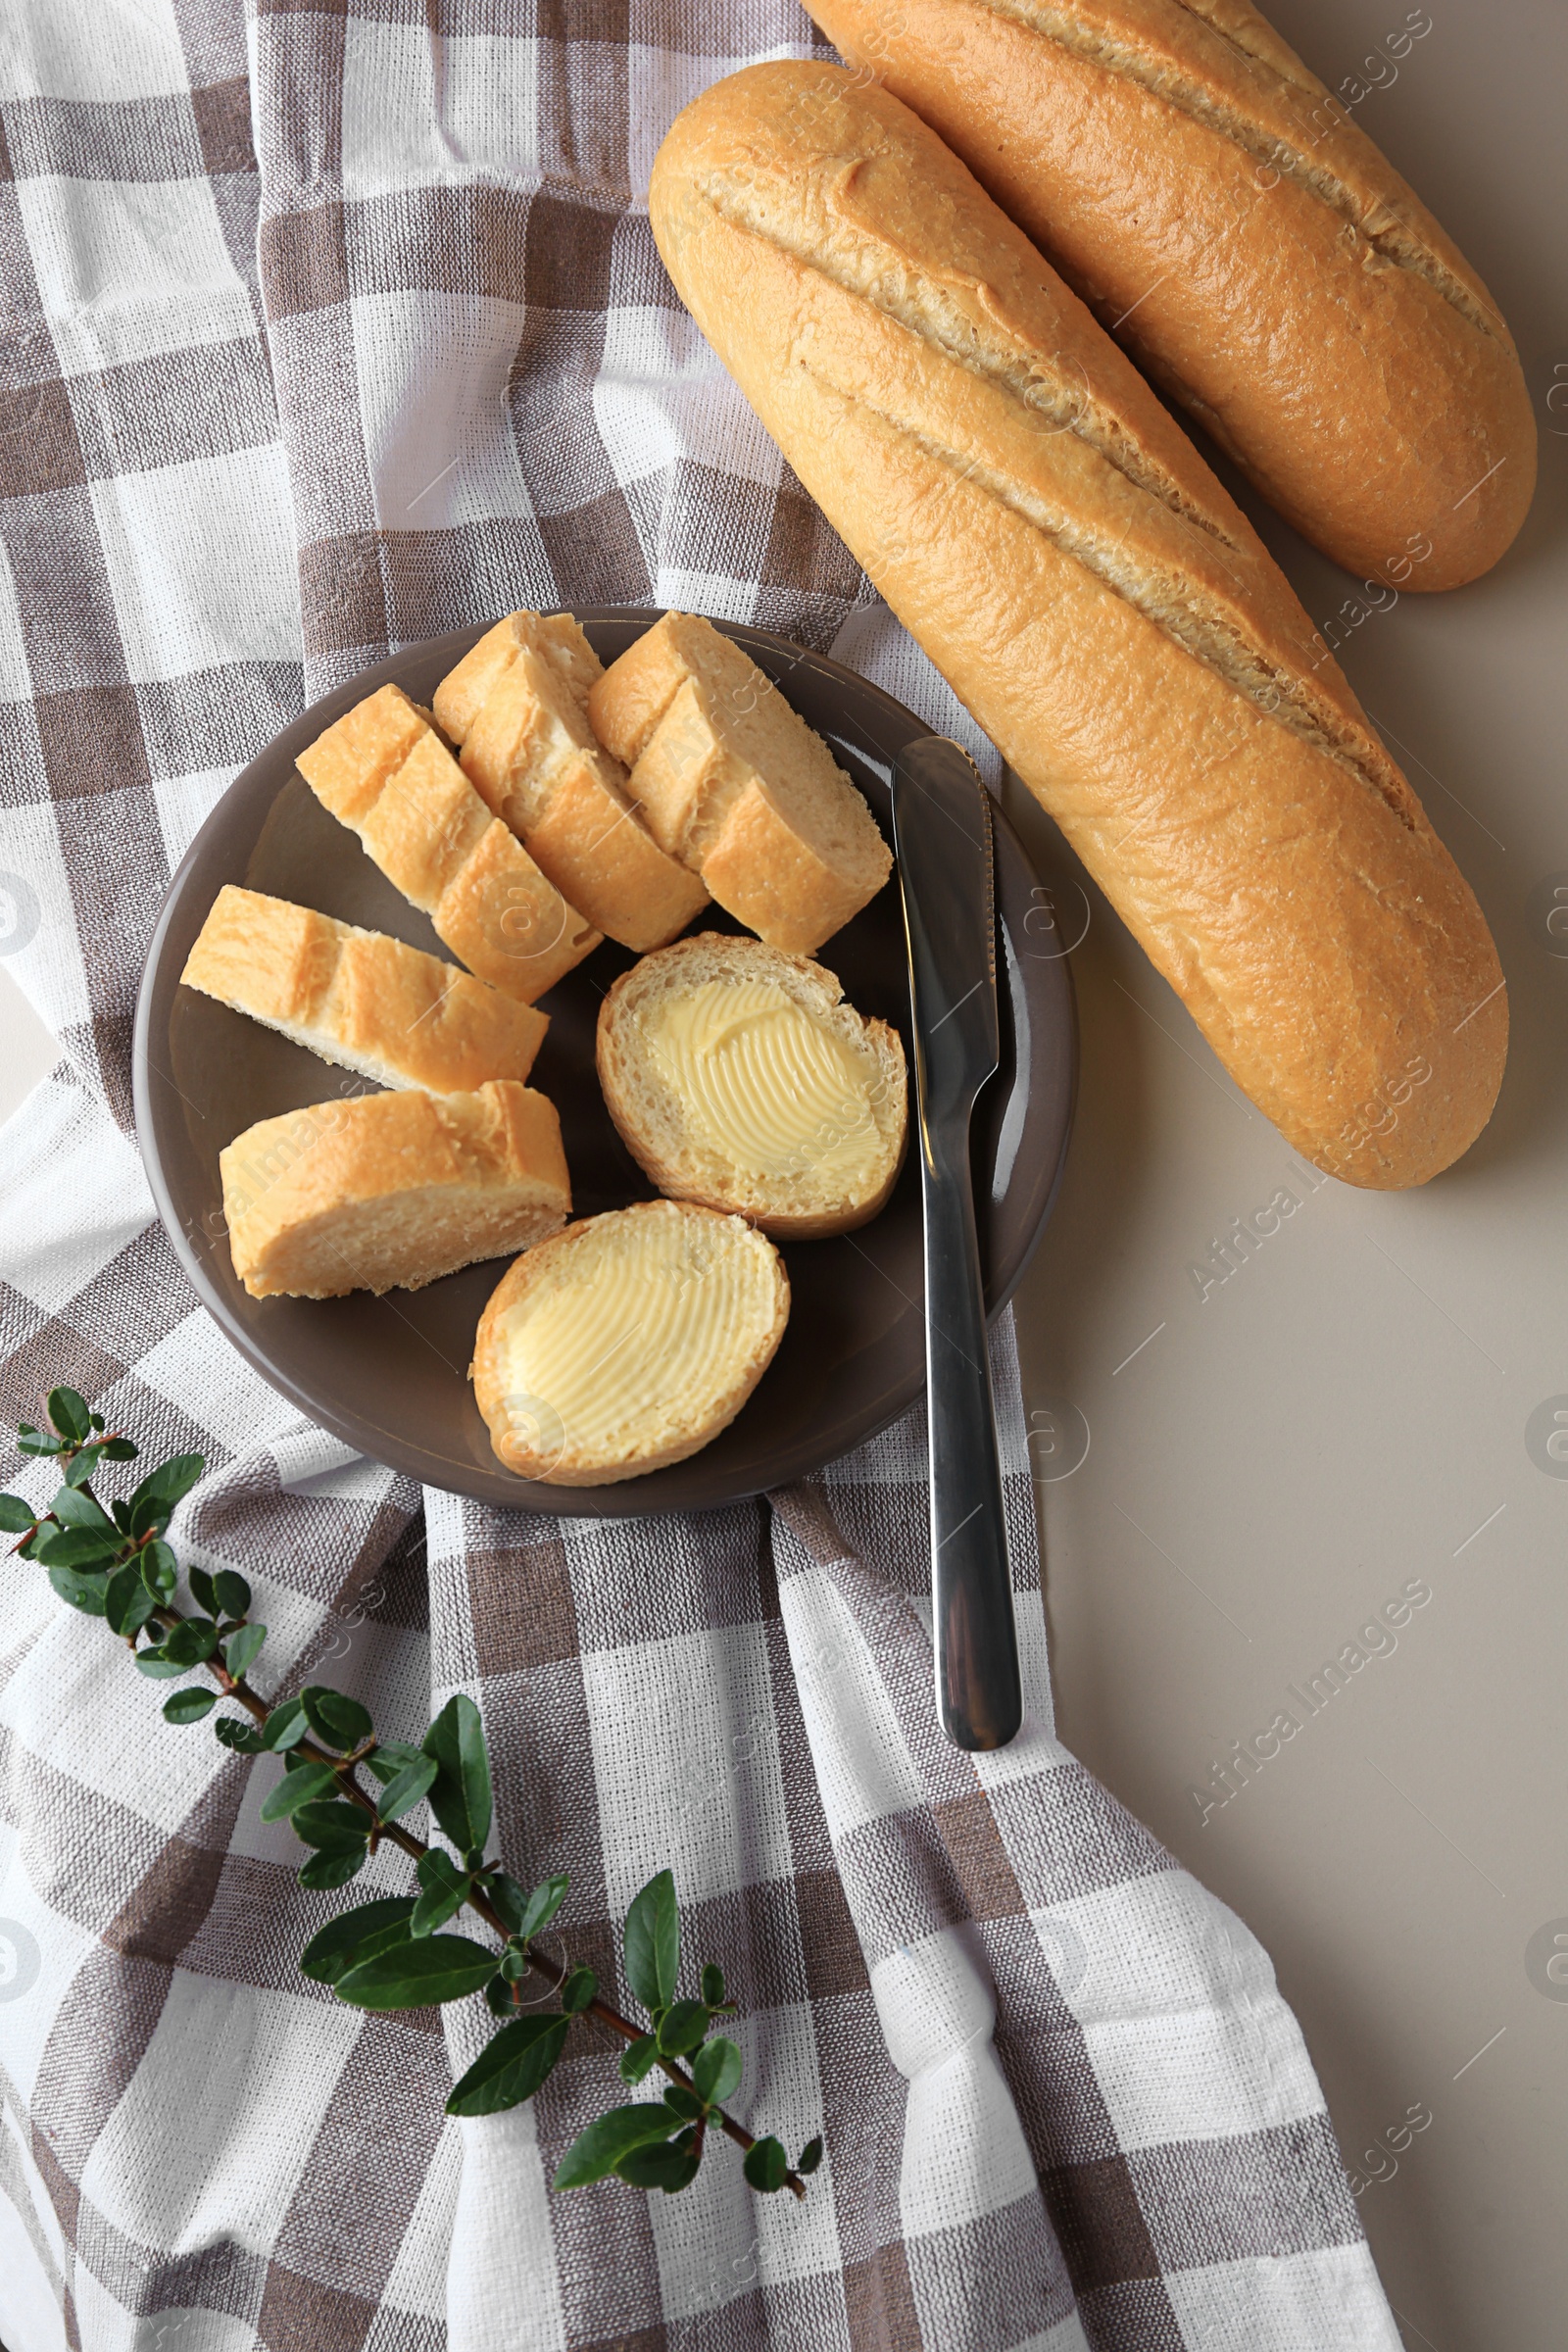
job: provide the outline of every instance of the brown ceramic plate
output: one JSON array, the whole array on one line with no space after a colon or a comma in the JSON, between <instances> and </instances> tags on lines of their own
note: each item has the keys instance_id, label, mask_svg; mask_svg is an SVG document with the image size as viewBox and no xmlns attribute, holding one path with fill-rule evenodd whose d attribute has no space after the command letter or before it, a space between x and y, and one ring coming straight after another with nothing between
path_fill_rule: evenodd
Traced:
<instances>
[{"instance_id":1,"label":"brown ceramic plate","mask_svg":"<svg viewBox=\"0 0 1568 2352\"><path fill-rule=\"evenodd\" d=\"M203 827L172 883L150 952L138 1006L133 1068L139 1140L159 1211L199 1298L249 1362L310 1417L371 1457L437 1487L528 1510L611 1516L719 1505L804 1476L884 1427L917 1396L923 1382L921 1206L913 1153L880 1218L849 1237L784 1246L794 1305L779 1352L739 1418L697 1456L640 1479L579 1491L517 1479L496 1462L466 1376L479 1313L506 1267L500 1259L465 1270L418 1292L322 1301L250 1298L234 1277L222 1229L219 1152L254 1120L368 1086L177 981L190 948L221 885L238 882L446 955L425 917L403 900L296 774L294 755L342 712L387 680L427 706L437 682L483 633L473 628L406 651L317 704L240 774ZM1003 1045L1001 1067L976 1108L974 1153L988 1306L998 1312L1016 1285L1048 1217L1067 1143L1076 1075L1076 1024L1069 974L1020 843L999 809L996 827ZM559 1106L578 1217L651 1196L609 1119L594 1073L594 1028L603 992L635 958L608 941L541 1002L553 1023L530 1079ZM908 710L844 667L762 631L723 624L828 741L889 833L889 764L906 743L930 731ZM820 952L857 1008L909 1031L906 967L896 881ZM628 608L578 615L607 664L659 615ZM700 919L709 928L739 929L716 907Z\"/></svg>"}]
</instances>

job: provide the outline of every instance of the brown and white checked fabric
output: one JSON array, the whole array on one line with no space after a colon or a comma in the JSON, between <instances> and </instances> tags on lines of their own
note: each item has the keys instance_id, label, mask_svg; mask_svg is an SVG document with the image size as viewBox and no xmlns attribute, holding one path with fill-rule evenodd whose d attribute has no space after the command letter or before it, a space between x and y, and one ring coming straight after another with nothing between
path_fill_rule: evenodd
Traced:
<instances>
[{"instance_id":1,"label":"brown and white checked fabric","mask_svg":"<svg viewBox=\"0 0 1568 2352\"><path fill-rule=\"evenodd\" d=\"M1 946L69 1056L0 1139L6 1420L63 1376L154 1446L201 1448L213 1464L174 1531L187 1559L240 1566L262 1595L274 1675L337 1679L408 1734L457 1686L480 1699L497 1767L499 1841L520 1875L569 1869L568 1946L614 1982L611 1922L653 1868L673 1863L699 1943L744 1994L748 2115L829 2153L806 2204L754 2198L722 2154L683 2198L547 2190L558 2153L613 2082L605 2053L568 2061L531 2108L464 2126L442 2120L444 2090L485 2029L476 2005L410 2018L358 2017L298 1977L297 1950L333 1904L297 1887L291 1833L259 1819L276 1766L228 1756L203 1731L172 1732L105 1631L63 1609L34 1570L0 1582L0 2335L12 2352L1394 2352L1394 2335L1298 2031L1253 1941L1054 1740L1018 1381L1006 1330L996 1345L1029 1721L1013 1748L974 1761L942 1743L931 1700L922 1435L907 1421L808 1487L702 1519L540 1522L418 1492L305 1424L235 1357L184 1289L128 1141L128 1030L141 958L167 876L228 777L315 692L406 641L523 603L676 602L833 643L949 729L967 727L814 514L672 299L638 205L661 130L687 96L744 59L809 47L810 27L787 1L262 0L246 24L235 0L14 0L0 34L0 593ZM11 1460L0 1475L37 1497L48 1481Z\"/></svg>"}]
</instances>

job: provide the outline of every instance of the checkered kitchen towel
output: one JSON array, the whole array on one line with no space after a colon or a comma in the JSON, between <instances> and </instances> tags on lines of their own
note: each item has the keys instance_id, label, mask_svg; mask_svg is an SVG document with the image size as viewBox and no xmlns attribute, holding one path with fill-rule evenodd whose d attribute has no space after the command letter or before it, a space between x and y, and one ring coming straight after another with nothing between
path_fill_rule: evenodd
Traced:
<instances>
[{"instance_id":1,"label":"checkered kitchen towel","mask_svg":"<svg viewBox=\"0 0 1568 2352\"><path fill-rule=\"evenodd\" d=\"M638 203L661 130L683 101L736 62L810 46L789 0L12 0L1 33L0 695L8 953L69 1058L0 1139L6 1420L63 1376L156 1446L201 1448L213 1465L175 1526L188 1558L239 1564L263 1592L276 1669L341 1679L404 1734L460 1685L480 1699L498 1767L501 1846L521 1877L570 1870L566 1942L614 1982L610 1923L652 1870L672 1861L702 1946L745 1992L749 2110L795 2144L825 2128L828 2158L805 2204L754 2198L721 2153L684 2197L546 2189L558 2154L612 2082L605 2055L564 2064L532 2107L460 2127L440 2107L482 2019L356 2015L299 1977L294 1958L330 1904L295 1885L291 1834L259 1819L275 1769L169 1729L116 1645L19 1566L0 1585L0 2332L12 2352L172 2346L179 2352L646 2352L765 2345L793 2352L1391 2352L1396 2343L1298 2033L1253 1941L1054 1740L1028 1470L1008 1334L996 1343L1029 1721L1011 1749L976 1761L945 1746L932 1714L921 1433L910 1420L805 1488L701 1519L540 1521L418 1492L306 1426L232 1354L181 1284L128 1141L127 1045L136 977L167 876L232 771L318 691L402 643L525 603L677 603L838 644L949 726L952 710L782 466L671 296Z\"/></svg>"}]
</instances>

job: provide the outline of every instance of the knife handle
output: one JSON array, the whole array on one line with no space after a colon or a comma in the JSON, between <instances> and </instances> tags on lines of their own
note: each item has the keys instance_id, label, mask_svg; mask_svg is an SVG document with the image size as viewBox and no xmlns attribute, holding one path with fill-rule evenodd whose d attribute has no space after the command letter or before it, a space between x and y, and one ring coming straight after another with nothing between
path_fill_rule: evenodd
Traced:
<instances>
[{"instance_id":1,"label":"knife handle","mask_svg":"<svg viewBox=\"0 0 1568 2352\"><path fill-rule=\"evenodd\" d=\"M924 1127L921 1157L925 1217L926 1344L937 1698L942 1722L954 1743L968 1750L996 1749L1013 1739L1021 1722L1022 1702L968 1148L969 1106Z\"/></svg>"}]
</instances>

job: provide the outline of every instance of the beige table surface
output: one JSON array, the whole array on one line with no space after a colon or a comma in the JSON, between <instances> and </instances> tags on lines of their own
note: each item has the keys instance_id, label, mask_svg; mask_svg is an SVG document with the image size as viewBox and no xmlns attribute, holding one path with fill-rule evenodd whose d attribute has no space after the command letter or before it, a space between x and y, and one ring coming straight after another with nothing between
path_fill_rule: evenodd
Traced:
<instances>
[{"instance_id":1,"label":"beige table surface","mask_svg":"<svg viewBox=\"0 0 1568 2352\"><path fill-rule=\"evenodd\" d=\"M1444 221L1498 297L1522 348L1542 427L1542 488L1520 542L1488 579L1445 599L1404 599L1350 633L1340 660L1477 892L1496 935L1512 997L1511 1061L1494 1124L1461 1165L1420 1193L1387 1197L1323 1183L1233 1277L1201 1298L1188 1267L1290 1180L1284 1145L1237 1093L1102 902L1074 955L1084 1044L1079 1122L1058 1209L1018 1302L1025 1384L1047 1468L1071 1461L1051 1431L1090 1431L1082 1467L1040 1489L1062 1737L1260 1936L1304 2028L1348 2162L1372 2180L1359 2206L1411 2352L1564 2352L1568 2324L1568 1461L1554 1462L1533 1414L1568 1408L1568 971L1531 893L1568 872L1568 388L1545 406L1552 381L1568 384L1568 18L1566 0L1430 0L1431 30L1356 115ZM1407 17L1403 0L1276 0L1266 11L1332 88ZM1410 1579L1431 1591L1402 1631L1310 1713L1293 1698ZM1249 498L1250 510L1320 625L1354 586ZM1302 1728L1202 1821L1195 1787L1285 1708ZM1411 2108L1431 2122L1387 2143ZM1561 1985L1544 1969L1562 1931Z\"/></svg>"},{"instance_id":2,"label":"beige table surface","mask_svg":"<svg viewBox=\"0 0 1568 2352\"><path fill-rule=\"evenodd\" d=\"M1071 861L1014 787L1008 805L1088 932L1073 950L1084 1039L1078 1129L1057 1213L1017 1302L1026 1391L1042 1472L1081 1463L1039 1486L1062 1736L1263 1938L1305 2030L1348 2161L1367 2181L1360 2207L1411 2352L1561 2352L1568 2339L1568 1986L1546 1974L1556 1930L1568 1937L1568 1468L1546 1449L1555 1402L1568 1414L1568 958L1553 953L1539 887L1568 876L1568 793L1562 723L1568 646L1568 390L1547 410L1552 381L1568 383L1568 0L1431 0L1431 29L1357 113L1489 279L1521 341L1543 427L1543 487L1520 544L1486 582L1439 601L1406 599L1354 629L1340 658L1480 896L1511 984L1513 1055L1494 1126L1461 1166L1417 1195L1376 1196L1292 1177L1284 1145L1239 1096L1102 902L1073 898ZM1272 18L1333 87L1410 15L1401 0L1276 0ZM0 968L0 1116L44 1073L53 1051ZM1231 1279L1201 1297L1189 1268L1286 1184L1301 1205ZM1328 621L1354 585L1247 501L1316 620ZM1213 1771L1284 1709L1302 1727L1222 1805ZM1429 1594L1395 1634L1357 1635L1411 1583ZM1351 1646L1340 1689L1312 1680Z\"/></svg>"}]
</instances>

